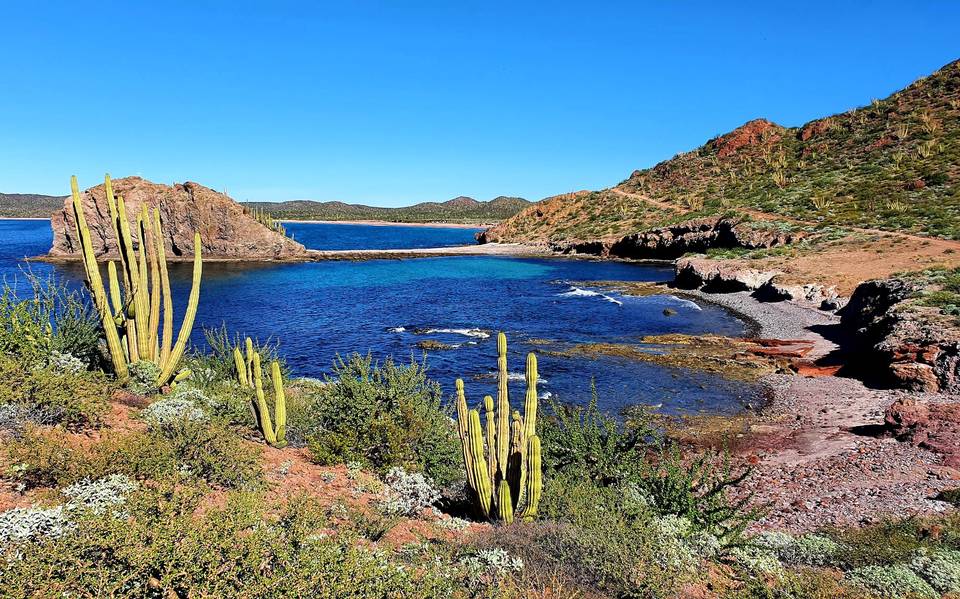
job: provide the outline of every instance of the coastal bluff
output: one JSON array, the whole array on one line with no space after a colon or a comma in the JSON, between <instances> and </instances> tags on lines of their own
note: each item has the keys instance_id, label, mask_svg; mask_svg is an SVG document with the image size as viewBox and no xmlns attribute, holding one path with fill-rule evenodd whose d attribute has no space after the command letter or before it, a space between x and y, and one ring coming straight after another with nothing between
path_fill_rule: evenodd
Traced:
<instances>
[{"instance_id":1,"label":"coastal bluff","mask_svg":"<svg viewBox=\"0 0 960 599\"><path fill-rule=\"evenodd\" d=\"M144 204L149 209L158 208L163 223L166 254L169 260L192 260L194 232L201 233L203 259L246 261L293 261L310 260L309 253L303 245L259 222L241 205L226 195L194 182L171 185L158 184L139 177L135 176L112 180L114 194L124 199L135 245L139 243L135 222ZM81 192L81 200L91 234L94 252L99 260L118 258L117 243L110 220L104 183ZM68 195L62 208L51 216L53 242L47 258L71 261L80 258L80 245L76 232L72 201Z\"/></svg>"}]
</instances>

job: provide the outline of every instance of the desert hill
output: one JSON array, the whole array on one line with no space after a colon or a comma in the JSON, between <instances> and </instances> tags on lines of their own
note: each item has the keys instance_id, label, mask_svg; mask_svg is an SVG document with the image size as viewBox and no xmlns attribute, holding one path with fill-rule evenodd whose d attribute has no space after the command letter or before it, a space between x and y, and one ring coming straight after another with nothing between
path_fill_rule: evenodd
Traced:
<instances>
[{"instance_id":1,"label":"desert hill","mask_svg":"<svg viewBox=\"0 0 960 599\"><path fill-rule=\"evenodd\" d=\"M498 222L511 217L531 204L523 198L500 196L489 201L479 201L471 197L460 196L444 202L425 202L402 208L386 208L332 201L324 202L301 200L282 202L244 202L245 207L265 211L274 218L296 220L377 220L393 222L435 222L482 223Z\"/></svg>"},{"instance_id":2,"label":"desert hill","mask_svg":"<svg viewBox=\"0 0 960 599\"><path fill-rule=\"evenodd\" d=\"M607 240L700 217L726 216L776 222L779 228L812 231L850 227L893 231L960 240L960 61L955 61L884 99L872 101L869 105L790 128L760 118L648 169L636 171L618 185L601 191L584 191L552 197L536 203L488 232L487 240L531 241L560 243Z\"/></svg>"}]
</instances>

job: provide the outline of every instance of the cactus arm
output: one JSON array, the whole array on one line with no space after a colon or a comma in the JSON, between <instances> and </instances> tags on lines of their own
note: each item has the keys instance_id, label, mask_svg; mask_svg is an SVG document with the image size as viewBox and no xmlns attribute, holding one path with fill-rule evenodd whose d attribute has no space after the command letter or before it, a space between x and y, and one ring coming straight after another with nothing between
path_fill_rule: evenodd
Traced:
<instances>
[{"instance_id":1,"label":"cactus arm","mask_svg":"<svg viewBox=\"0 0 960 599\"><path fill-rule=\"evenodd\" d=\"M483 517L489 517L491 513L491 501L492 497L491 486L491 480L486 469L483 451L483 439L480 422L479 411L470 409L468 420L468 431L469 449L471 456L471 465L473 469L473 477L476 482L476 493L479 506Z\"/></svg>"},{"instance_id":2,"label":"cactus arm","mask_svg":"<svg viewBox=\"0 0 960 599\"><path fill-rule=\"evenodd\" d=\"M108 262L108 274L110 297L115 319L123 319L124 315L123 304L115 261L108 261Z\"/></svg>"},{"instance_id":3,"label":"cactus arm","mask_svg":"<svg viewBox=\"0 0 960 599\"><path fill-rule=\"evenodd\" d=\"M536 424L538 408L538 395L537 391L538 375L537 359L535 354L531 352L527 355L526 370L526 383L527 387L525 399L524 412L524 434L527 439L536 434Z\"/></svg>"},{"instance_id":4,"label":"cactus arm","mask_svg":"<svg viewBox=\"0 0 960 599\"><path fill-rule=\"evenodd\" d=\"M138 348L141 360L152 360L151 342L151 333L149 327L151 309L148 280L149 275L147 265L145 249L146 244L143 235L144 228L142 214L137 216L136 222L138 234L140 241L137 252L139 279L136 291L137 303L137 315L136 319L138 330Z\"/></svg>"},{"instance_id":5,"label":"cactus arm","mask_svg":"<svg viewBox=\"0 0 960 599\"><path fill-rule=\"evenodd\" d=\"M511 433L511 442L507 468L507 479L509 483L514 506L519 507L523 498L525 482L524 456L526 448L523 429L523 421L518 411L514 411L512 416Z\"/></svg>"},{"instance_id":6,"label":"cactus arm","mask_svg":"<svg viewBox=\"0 0 960 599\"><path fill-rule=\"evenodd\" d=\"M173 335L173 305L166 259L159 208L154 207L154 240L160 273L160 279L162 295L163 315L163 326L159 365L161 369L166 365L170 357Z\"/></svg>"},{"instance_id":7,"label":"cactus arm","mask_svg":"<svg viewBox=\"0 0 960 599\"><path fill-rule=\"evenodd\" d=\"M126 358L120 342L118 331L110 308L97 262L93 250L89 232L81 204L77 180L74 175L71 179L71 192L78 238L81 244L82 256L90 289L94 299L94 304L100 316L108 348L117 378L123 382L128 378L128 372Z\"/></svg>"},{"instance_id":8,"label":"cactus arm","mask_svg":"<svg viewBox=\"0 0 960 599\"><path fill-rule=\"evenodd\" d=\"M171 352L170 358L162 370L157 382L160 387L169 380L181 358L184 352L192 330L199 300L202 270L201 242L199 233L195 233L194 244L194 262L192 284L187 306L176 343Z\"/></svg>"},{"instance_id":9,"label":"cactus arm","mask_svg":"<svg viewBox=\"0 0 960 599\"><path fill-rule=\"evenodd\" d=\"M492 397L488 395L484 397L484 403L486 418L486 429L488 473L491 480L495 480L497 473L497 460L495 423L494 406Z\"/></svg>"},{"instance_id":10,"label":"cactus arm","mask_svg":"<svg viewBox=\"0 0 960 599\"><path fill-rule=\"evenodd\" d=\"M254 349L252 339L248 336L245 341L245 345L247 361L246 362L248 371L247 378L251 387L253 386L253 361Z\"/></svg>"},{"instance_id":11,"label":"cactus arm","mask_svg":"<svg viewBox=\"0 0 960 599\"><path fill-rule=\"evenodd\" d=\"M238 380L241 386L245 388L249 386L247 378L247 370L242 353L238 347L234 347L233 353Z\"/></svg>"},{"instance_id":12,"label":"cactus arm","mask_svg":"<svg viewBox=\"0 0 960 599\"><path fill-rule=\"evenodd\" d=\"M542 476L541 445L539 436L533 435L527 439L526 466L526 492L525 490L526 503L523 514L523 520L532 520L537 514L539 502L542 491Z\"/></svg>"},{"instance_id":13,"label":"cactus arm","mask_svg":"<svg viewBox=\"0 0 960 599\"><path fill-rule=\"evenodd\" d=\"M261 362L259 353L255 352L253 355L253 361L254 365L253 372L256 396L255 410L257 417L259 427L264 438L270 446L274 446L277 442L264 394L262 379Z\"/></svg>"},{"instance_id":14,"label":"cactus arm","mask_svg":"<svg viewBox=\"0 0 960 599\"><path fill-rule=\"evenodd\" d=\"M278 361L273 361L271 365L271 377L273 380L275 399L275 433L277 445L279 447L286 445L285 438L286 410L285 405L285 393L282 375Z\"/></svg>"},{"instance_id":15,"label":"cactus arm","mask_svg":"<svg viewBox=\"0 0 960 599\"><path fill-rule=\"evenodd\" d=\"M501 480L498 485L497 502L497 513L501 520L506 524L513 524L514 516L510 487L506 480Z\"/></svg>"},{"instance_id":16,"label":"cactus arm","mask_svg":"<svg viewBox=\"0 0 960 599\"><path fill-rule=\"evenodd\" d=\"M458 435L461 443L462 455L466 472L468 485L472 490L476 491L476 482L473 476L473 467L471 463L472 457L469 450L468 439L468 411L466 401L463 380L458 378L455 383L456 389L456 400L455 404L457 413L457 425Z\"/></svg>"},{"instance_id":17,"label":"cactus arm","mask_svg":"<svg viewBox=\"0 0 960 599\"><path fill-rule=\"evenodd\" d=\"M149 261L150 278L149 313L149 320L148 324L150 359L158 364L159 359L159 338L160 304L161 300L160 291L160 277L158 261L153 235L153 227L149 212L144 204L140 224L140 233L142 242L141 246L145 248Z\"/></svg>"},{"instance_id":18,"label":"cactus arm","mask_svg":"<svg viewBox=\"0 0 960 599\"><path fill-rule=\"evenodd\" d=\"M508 459L509 443L510 410L508 390L507 353L506 335L501 332L498 336L497 346L498 350L498 380L496 445L498 470L500 478L506 478L506 466Z\"/></svg>"}]
</instances>

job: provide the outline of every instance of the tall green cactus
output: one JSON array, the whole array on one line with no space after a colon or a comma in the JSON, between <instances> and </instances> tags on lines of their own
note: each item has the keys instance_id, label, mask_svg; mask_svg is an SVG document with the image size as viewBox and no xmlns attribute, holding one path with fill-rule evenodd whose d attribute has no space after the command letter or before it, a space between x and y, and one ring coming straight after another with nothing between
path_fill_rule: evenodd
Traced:
<instances>
[{"instance_id":1,"label":"tall green cactus","mask_svg":"<svg viewBox=\"0 0 960 599\"><path fill-rule=\"evenodd\" d=\"M175 344L173 340L173 307L159 210L155 207L151 216L145 205L135 219L139 244L135 249L124 198L114 196L111 178L105 175L105 191L113 233L116 237L121 271L119 275L115 261L108 262L108 285L105 289L92 245L91 236L83 210L76 176L71 178L72 205L88 286L99 314L116 375L122 382L128 378L128 364L140 361L149 361L157 365L159 374L155 383L158 388L173 380L191 333L198 305L202 272L201 243L199 233L194 235L194 257L192 285L185 314ZM161 311L163 327L161 335Z\"/></svg>"},{"instance_id":2,"label":"tall green cactus","mask_svg":"<svg viewBox=\"0 0 960 599\"><path fill-rule=\"evenodd\" d=\"M275 359L271 364L271 376L274 392L274 414L272 418L271 416L263 386L263 379L260 353L254 349L253 341L248 337L246 342L247 357L246 361L239 347L235 347L233 353L238 381L242 387L255 389L255 400L253 404L253 409L259 428L264 439L269 445L276 447L286 447L285 432L286 419L285 396L282 374L279 363Z\"/></svg>"},{"instance_id":3,"label":"tall green cactus","mask_svg":"<svg viewBox=\"0 0 960 599\"><path fill-rule=\"evenodd\" d=\"M495 411L493 397L485 396L483 403L486 421L486 441L481 424L479 409L468 409L462 379L456 380L458 428L468 484L472 491L478 510L484 517L510 524L516 517L530 521L536 516L542 488L541 447L536 431L537 395L536 387L538 379L536 356L532 353L527 355L526 370L527 391L523 417L518 411L511 412L507 382L507 346L505 334L499 332L497 341L498 357L498 395Z\"/></svg>"}]
</instances>

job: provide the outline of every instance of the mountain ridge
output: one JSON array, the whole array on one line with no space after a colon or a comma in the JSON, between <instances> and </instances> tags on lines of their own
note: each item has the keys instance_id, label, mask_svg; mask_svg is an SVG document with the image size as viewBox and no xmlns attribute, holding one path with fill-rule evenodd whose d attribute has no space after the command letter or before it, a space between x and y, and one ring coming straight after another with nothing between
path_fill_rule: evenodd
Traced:
<instances>
[{"instance_id":1,"label":"mountain ridge","mask_svg":"<svg viewBox=\"0 0 960 599\"><path fill-rule=\"evenodd\" d=\"M442 202L423 202L409 206L393 208L372 206L334 201L294 200L283 202L240 202L246 207L267 212L274 218L290 220L376 220L392 222L468 222L487 224L509 218L531 204L527 199L509 196L499 196L488 201L480 201L468 196L459 196Z\"/></svg>"}]
</instances>

